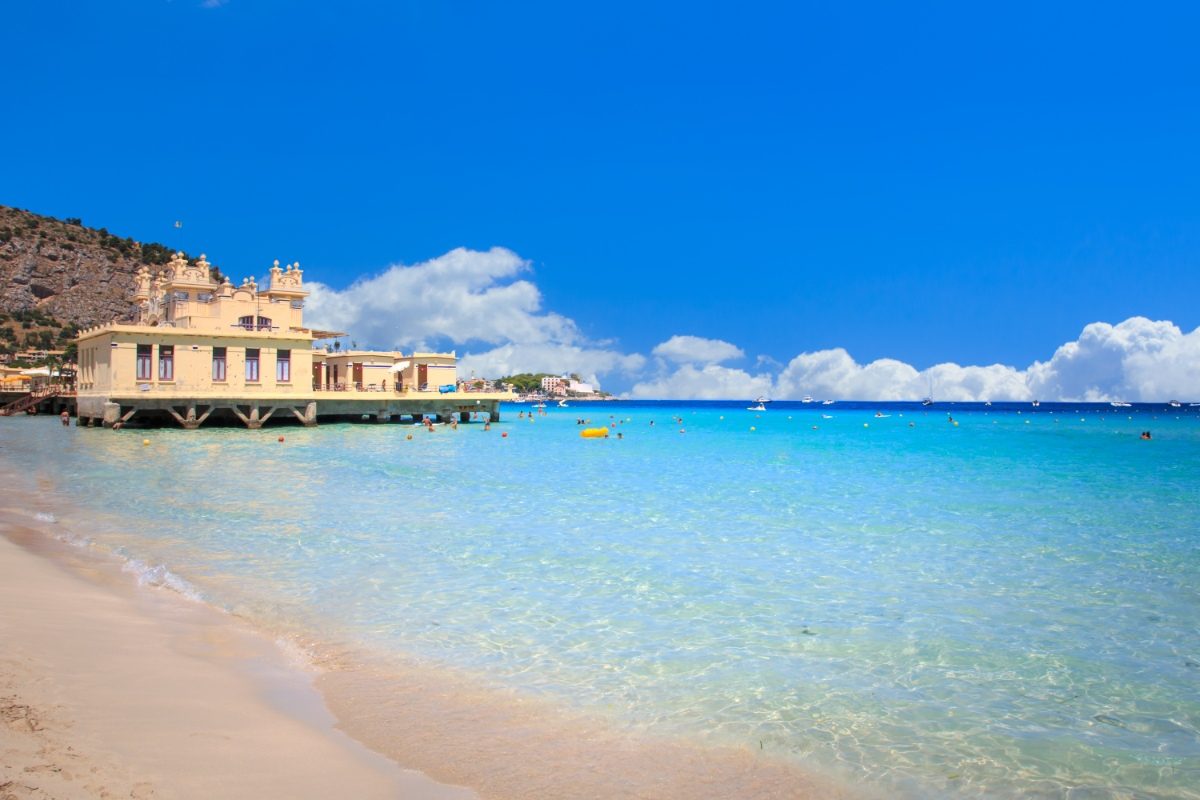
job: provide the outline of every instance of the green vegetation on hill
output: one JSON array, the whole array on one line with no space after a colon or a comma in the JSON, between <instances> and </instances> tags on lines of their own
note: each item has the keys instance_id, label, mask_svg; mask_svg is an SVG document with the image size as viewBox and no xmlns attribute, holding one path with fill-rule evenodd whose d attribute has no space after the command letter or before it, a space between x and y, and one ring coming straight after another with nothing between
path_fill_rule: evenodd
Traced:
<instances>
[{"instance_id":1,"label":"green vegetation on hill","mask_svg":"<svg viewBox=\"0 0 1200 800\"><path fill-rule=\"evenodd\" d=\"M513 385L516 391L520 393L527 393L540 390L543 377L559 377L558 373L543 373L521 373L499 379L499 382ZM579 374L571 373L569 378L577 382L582 382Z\"/></svg>"},{"instance_id":2,"label":"green vegetation on hill","mask_svg":"<svg viewBox=\"0 0 1200 800\"><path fill-rule=\"evenodd\" d=\"M67 361L72 360L75 347L73 340L80 329L72 323L63 323L33 308L33 310L17 311L10 314L0 312L0 354L11 356L29 350L67 350ZM14 359L10 362L16 366L31 366L32 362Z\"/></svg>"},{"instance_id":3,"label":"green vegetation on hill","mask_svg":"<svg viewBox=\"0 0 1200 800\"><path fill-rule=\"evenodd\" d=\"M541 388L541 381L543 377L552 376L552 373L522 373L511 376L500 378L499 382L513 385L516 391L522 393L532 392Z\"/></svg>"}]
</instances>

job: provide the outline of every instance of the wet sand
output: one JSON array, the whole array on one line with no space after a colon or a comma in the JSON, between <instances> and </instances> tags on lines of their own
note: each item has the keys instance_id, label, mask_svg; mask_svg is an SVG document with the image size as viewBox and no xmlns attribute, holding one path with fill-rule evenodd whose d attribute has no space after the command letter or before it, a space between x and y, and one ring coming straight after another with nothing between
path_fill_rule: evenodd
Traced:
<instances>
[{"instance_id":1,"label":"wet sand","mask_svg":"<svg viewBox=\"0 0 1200 800\"><path fill-rule=\"evenodd\" d=\"M476 794L439 784L373 752L336 729L310 673L273 642L236 619L163 590L137 587L116 569L70 554L69 548L8 520L0 520L0 751L0 798L327 798L332 797L464 800Z\"/></svg>"}]
</instances>

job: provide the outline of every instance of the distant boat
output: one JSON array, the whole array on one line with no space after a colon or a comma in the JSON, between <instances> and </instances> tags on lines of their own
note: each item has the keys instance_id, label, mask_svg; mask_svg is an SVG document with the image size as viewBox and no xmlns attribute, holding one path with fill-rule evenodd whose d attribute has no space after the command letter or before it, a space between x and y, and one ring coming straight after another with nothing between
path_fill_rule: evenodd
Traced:
<instances>
[{"instance_id":1,"label":"distant boat","mask_svg":"<svg viewBox=\"0 0 1200 800\"><path fill-rule=\"evenodd\" d=\"M765 403L770 402L770 400L763 397L756 398L756 406L748 407L747 410L761 412L766 411Z\"/></svg>"},{"instance_id":2,"label":"distant boat","mask_svg":"<svg viewBox=\"0 0 1200 800\"><path fill-rule=\"evenodd\" d=\"M831 405L832 405L837 401L833 400L825 400L821 403L826 406Z\"/></svg>"},{"instance_id":3,"label":"distant boat","mask_svg":"<svg viewBox=\"0 0 1200 800\"><path fill-rule=\"evenodd\" d=\"M1040 406L1040 402L1039 400L1035 400L1030 404L1035 408Z\"/></svg>"},{"instance_id":4,"label":"distant boat","mask_svg":"<svg viewBox=\"0 0 1200 800\"><path fill-rule=\"evenodd\" d=\"M560 408L568 408L569 406L565 399L560 399L556 405Z\"/></svg>"},{"instance_id":5,"label":"distant boat","mask_svg":"<svg viewBox=\"0 0 1200 800\"><path fill-rule=\"evenodd\" d=\"M1168 404L1170 407L1179 408L1183 405L1180 402L1175 400L1171 400Z\"/></svg>"},{"instance_id":6,"label":"distant boat","mask_svg":"<svg viewBox=\"0 0 1200 800\"><path fill-rule=\"evenodd\" d=\"M813 397L807 395L802 398L802 403L810 404L815 402Z\"/></svg>"},{"instance_id":7,"label":"distant boat","mask_svg":"<svg viewBox=\"0 0 1200 800\"><path fill-rule=\"evenodd\" d=\"M987 406L992 406L992 405L991 401L985 401L984 405Z\"/></svg>"},{"instance_id":8,"label":"distant boat","mask_svg":"<svg viewBox=\"0 0 1200 800\"><path fill-rule=\"evenodd\" d=\"M891 416L878 411L874 414L875 418L888 418Z\"/></svg>"},{"instance_id":9,"label":"distant boat","mask_svg":"<svg viewBox=\"0 0 1200 800\"><path fill-rule=\"evenodd\" d=\"M1114 407L1131 407L1132 405L1131 403L1120 401L1113 401L1109 404Z\"/></svg>"},{"instance_id":10,"label":"distant boat","mask_svg":"<svg viewBox=\"0 0 1200 800\"><path fill-rule=\"evenodd\" d=\"M532 406L535 408L544 409L546 406L544 402L539 401Z\"/></svg>"},{"instance_id":11,"label":"distant boat","mask_svg":"<svg viewBox=\"0 0 1200 800\"><path fill-rule=\"evenodd\" d=\"M833 419L833 416L831 415L826 414L822 414L822 418L825 419Z\"/></svg>"}]
</instances>

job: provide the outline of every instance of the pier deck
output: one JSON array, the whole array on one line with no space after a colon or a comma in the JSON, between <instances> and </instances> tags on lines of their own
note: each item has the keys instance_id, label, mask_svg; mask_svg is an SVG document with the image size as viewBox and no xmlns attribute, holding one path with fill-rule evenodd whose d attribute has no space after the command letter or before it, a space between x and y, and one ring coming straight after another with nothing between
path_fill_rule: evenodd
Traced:
<instances>
[{"instance_id":1,"label":"pier deck","mask_svg":"<svg viewBox=\"0 0 1200 800\"><path fill-rule=\"evenodd\" d=\"M512 393L455 392L451 393L409 391L349 391L272 392L232 394L158 391L108 395L82 394L78 397L79 424L86 426L124 424L138 416L161 418L165 415L187 429L197 429L215 415L234 417L248 428L256 429L272 418L292 419L309 427L323 421L369 418L378 422L398 421L402 416L417 420L427 415L443 423L457 415L460 421L467 422L475 415L499 422L499 404L516 399Z\"/></svg>"}]
</instances>

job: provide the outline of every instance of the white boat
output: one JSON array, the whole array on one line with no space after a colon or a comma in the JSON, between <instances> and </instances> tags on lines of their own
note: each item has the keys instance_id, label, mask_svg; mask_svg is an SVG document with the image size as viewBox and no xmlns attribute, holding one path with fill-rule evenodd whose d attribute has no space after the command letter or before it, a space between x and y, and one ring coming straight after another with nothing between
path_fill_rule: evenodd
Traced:
<instances>
[{"instance_id":1,"label":"white boat","mask_svg":"<svg viewBox=\"0 0 1200 800\"><path fill-rule=\"evenodd\" d=\"M991 401L985 401L984 405L989 407L993 405L992 404Z\"/></svg>"},{"instance_id":2,"label":"white boat","mask_svg":"<svg viewBox=\"0 0 1200 800\"><path fill-rule=\"evenodd\" d=\"M878 419L888 418L892 415L887 414L883 414L882 412L876 412L874 416Z\"/></svg>"},{"instance_id":3,"label":"white boat","mask_svg":"<svg viewBox=\"0 0 1200 800\"><path fill-rule=\"evenodd\" d=\"M543 402L538 402L533 405L534 408L543 409L546 407L545 403Z\"/></svg>"},{"instance_id":4,"label":"white boat","mask_svg":"<svg viewBox=\"0 0 1200 800\"><path fill-rule=\"evenodd\" d=\"M1172 400L1168 403L1169 407L1178 408L1182 407L1182 404L1178 401Z\"/></svg>"},{"instance_id":5,"label":"white boat","mask_svg":"<svg viewBox=\"0 0 1200 800\"><path fill-rule=\"evenodd\" d=\"M1035 400L1030 404L1035 408L1040 406L1040 402L1039 400Z\"/></svg>"},{"instance_id":6,"label":"white boat","mask_svg":"<svg viewBox=\"0 0 1200 800\"><path fill-rule=\"evenodd\" d=\"M815 402L813 397L805 395L802 399L802 403L810 404Z\"/></svg>"},{"instance_id":7,"label":"white boat","mask_svg":"<svg viewBox=\"0 0 1200 800\"><path fill-rule=\"evenodd\" d=\"M1113 407L1131 407L1132 405L1131 403L1120 401L1113 401L1109 403Z\"/></svg>"},{"instance_id":8,"label":"white boat","mask_svg":"<svg viewBox=\"0 0 1200 800\"><path fill-rule=\"evenodd\" d=\"M826 414L822 414L822 418L825 419L833 419L833 416L831 415Z\"/></svg>"},{"instance_id":9,"label":"white boat","mask_svg":"<svg viewBox=\"0 0 1200 800\"><path fill-rule=\"evenodd\" d=\"M756 398L756 406L748 407L747 410L752 411L761 412L766 411L765 403L770 402L770 400L763 397Z\"/></svg>"},{"instance_id":10,"label":"white boat","mask_svg":"<svg viewBox=\"0 0 1200 800\"><path fill-rule=\"evenodd\" d=\"M928 394L921 402L922 406L930 406L934 404L933 394L932 377L929 380L929 389Z\"/></svg>"},{"instance_id":11,"label":"white boat","mask_svg":"<svg viewBox=\"0 0 1200 800\"><path fill-rule=\"evenodd\" d=\"M560 399L556 405L560 408L570 408L565 399Z\"/></svg>"},{"instance_id":12,"label":"white boat","mask_svg":"<svg viewBox=\"0 0 1200 800\"><path fill-rule=\"evenodd\" d=\"M822 400L822 405L832 405L837 401L833 400L824 400L823 402Z\"/></svg>"}]
</instances>

